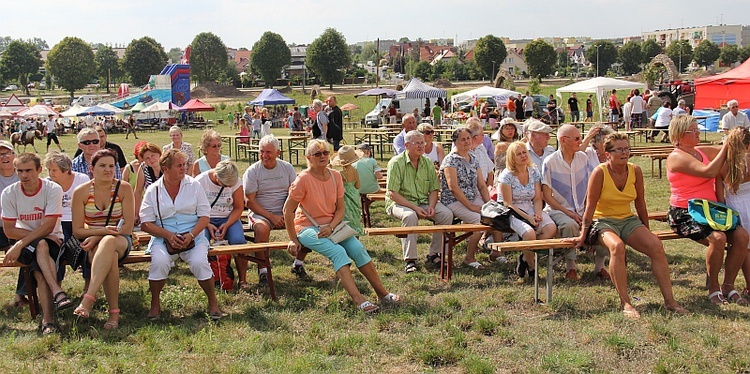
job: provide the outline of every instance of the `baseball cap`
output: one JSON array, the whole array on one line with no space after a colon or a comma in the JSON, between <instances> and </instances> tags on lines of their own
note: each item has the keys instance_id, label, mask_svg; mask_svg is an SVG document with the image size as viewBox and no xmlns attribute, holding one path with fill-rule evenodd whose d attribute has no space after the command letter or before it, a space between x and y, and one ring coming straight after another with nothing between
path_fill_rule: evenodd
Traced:
<instances>
[{"instance_id":1,"label":"baseball cap","mask_svg":"<svg viewBox=\"0 0 750 374\"><path fill-rule=\"evenodd\" d=\"M552 132L552 128L548 125L540 121L536 120L531 120L533 121L529 121L526 125L524 130L534 132L548 133Z\"/></svg>"},{"instance_id":2,"label":"baseball cap","mask_svg":"<svg viewBox=\"0 0 750 374\"><path fill-rule=\"evenodd\" d=\"M0 140L0 148L6 148L12 151L14 151L14 149L13 145L9 142L5 140Z\"/></svg>"}]
</instances>

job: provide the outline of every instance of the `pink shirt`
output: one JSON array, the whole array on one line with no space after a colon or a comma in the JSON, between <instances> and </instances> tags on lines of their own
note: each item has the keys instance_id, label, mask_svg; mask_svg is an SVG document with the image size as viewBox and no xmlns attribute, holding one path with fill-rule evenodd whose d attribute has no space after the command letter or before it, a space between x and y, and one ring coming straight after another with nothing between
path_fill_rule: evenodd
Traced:
<instances>
[{"instance_id":1,"label":"pink shirt","mask_svg":"<svg viewBox=\"0 0 750 374\"><path fill-rule=\"evenodd\" d=\"M299 202L311 217L312 216L319 225L324 225L330 223L335 215L337 200L343 198L344 192L343 180L339 172L331 169L334 179L330 178L324 182L317 179L307 171L301 172L289 188L289 198ZM313 225L299 207L296 212L294 222L295 226L295 230L298 234L302 229Z\"/></svg>"},{"instance_id":2,"label":"pink shirt","mask_svg":"<svg viewBox=\"0 0 750 374\"><path fill-rule=\"evenodd\" d=\"M715 189L715 178L707 178L699 177L677 172L672 172L668 170L667 175L671 188L670 205L679 208L687 209L688 205L688 200L696 198L709 199L707 200L717 201ZM696 149L702 158L702 162L705 166L709 164L709 160L705 153ZM680 149L676 149L672 152L682 152Z\"/></svg>"}]
</instances>

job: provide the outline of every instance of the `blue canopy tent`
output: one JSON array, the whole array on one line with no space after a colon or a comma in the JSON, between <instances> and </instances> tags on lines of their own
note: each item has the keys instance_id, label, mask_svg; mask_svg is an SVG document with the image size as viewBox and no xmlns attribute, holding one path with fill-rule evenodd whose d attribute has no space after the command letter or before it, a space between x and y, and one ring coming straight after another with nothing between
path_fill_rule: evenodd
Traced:
<instances>
[{"instance_id":1,"label":"blue canopy tent","mask_svg":"<svg viewBox=\"0 0 750 374\"><path fill-rule=\"evenodd\" d=\"M285 96L276 89L264 89L256 99L248 102L248 105L264 106L279 105L294 104L296 103L294 99Z\"/></svg>"},{"instance_id":2,"label":"blue canopy tent","mask_svg":"<svg viewBox=\"0 0 750 374\"><path fill-rule=\"evenodd\" d=\"M116 113L112 110L108 109L95 105L95 106L90 107L81 112L77 114L77 116L81 117L89 115L96 116L106 116L113 115Z\"/></svg>"}]
</instances>

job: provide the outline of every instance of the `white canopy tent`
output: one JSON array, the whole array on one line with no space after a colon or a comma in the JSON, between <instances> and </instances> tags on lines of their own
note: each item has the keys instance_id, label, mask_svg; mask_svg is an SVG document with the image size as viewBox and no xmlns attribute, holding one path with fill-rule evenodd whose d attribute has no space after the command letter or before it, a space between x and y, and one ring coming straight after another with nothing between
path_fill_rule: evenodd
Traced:
<instances>
[{"instance_id":1,"label":"white canopy tent","mask_svg":"<svg viewBox=\"0 0 750 374\"><path fill-rule=\"evenodd\" d=\"M395 99L414 98L436 98L440 97L445 98L447 97L446 91L443 89L432 87L420 81L416 78L412 78L402 91L395 93Z\"/></svg>"},{"instance_id":2,"label":"white canopy tent","mask_svg":"<svg viewBox=\"0 0 750 374\"><path fill-rule=\"evenodd\" d=\"M66 117L75 117L80 113L85 111L89 108L88 107L84 107L77 104L76 104L60 114L61 116Z\"/></svg>"},{"instance_id":3,"label":"white canopy tent","mask_svg":"<svg viewBox=\"0 0 750 374\"><path fill-rule=\"evenodd\" d=\"M151 105L137 113L134 114L134 117L138 119L159 118L169 118L173 116L178 107L170 102L157 102Z\"/></svg>"},{"instance_id":4,"label":"white canopy tent","mask_svg":"<svg viewBox=\"0 0 750 374\"><path fill-rule=\"evenodd\" d=\"M483 86L478 88L451 96L452 103L460 102L470 100L475 96L478 98L483 98L492 97L498 105L504 105L510 97L514 97L520 94L517 92L500 88L496 88L488 86Z\"/></svg>"},{"instance_id":5,"label":"white canopy tent","mask_svg":"<svg viewBox=\"0 0 750 374\"><path fill-rule=\"evenodd\" d=\"M627 90L636 89L645 90L648 86L644 83L621 80L605 77L598 77L579 82L560 88L556 90L556 96L562 98L561 92L572 93L574 92L578 93L583 92L592 93L596 93L598 103L601 107L603 97L606 97L607 93L613 89L620 90ZM602 111L599 109L599 120L602 121Z\"/></svg>"}]
</instances>

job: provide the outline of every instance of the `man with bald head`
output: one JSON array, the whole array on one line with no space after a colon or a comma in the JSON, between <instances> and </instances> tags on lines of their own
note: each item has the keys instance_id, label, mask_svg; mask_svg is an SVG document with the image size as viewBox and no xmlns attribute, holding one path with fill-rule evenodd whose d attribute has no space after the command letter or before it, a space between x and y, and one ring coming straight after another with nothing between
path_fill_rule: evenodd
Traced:
<instances>
[{"instance_id":1,"label":"man with bald head","mask_svg":"<svg viewBox=\"0 0 750 374\"><path fill-rule=\"evenodd\" d=\"M544 160L542 168L543 179L542 190L546 205L545 210L557 225L561 237L576 237L580 235L582 217L585 207L588 181L594 166L590 164L585 153L580 151L582 141L581 134L575 126L569 125L562 125L557 132L559 148ZM576 268L576 249L570 249L565 253L566 265L566 278L572 280L578 280L579 276ZM597 277L608 279L609 275L604 267L605 251L597 245L595 272Z\"/></svg>"},{"instance_id":2,"label":"man with bald head","mask_svg":"<svg viewBox=\"0 0 750 374\"><path fill-rule=\"evenodd\" d=\"M415 117L411 114L407 114L402 117L402 124L403 130L394 138L393 145L395 154L398 155L404 152L405 148L405 135L410 131L416 130L417 126Z\"/></svg>"}]
</instances>

